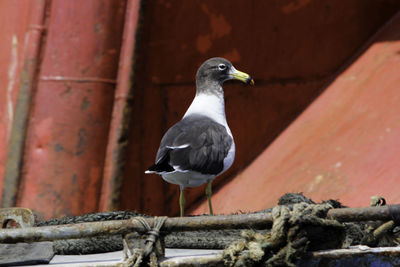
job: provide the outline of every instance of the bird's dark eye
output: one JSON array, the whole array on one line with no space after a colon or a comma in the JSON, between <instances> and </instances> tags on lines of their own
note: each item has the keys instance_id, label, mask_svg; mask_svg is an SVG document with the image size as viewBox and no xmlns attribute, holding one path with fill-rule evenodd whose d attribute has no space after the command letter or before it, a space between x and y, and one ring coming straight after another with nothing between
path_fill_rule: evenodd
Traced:
<instances>
[{"instance_id":1,"label":"bird's dark eye","mask_svg":"<svg viewBox=\"0 0 400 267\"><path fill-rule=\"evenodd\" d=\"M224 64L219 64L218 67L218 69L222 71L226 69L226 65Z\"/></svg>"}]
</instances>

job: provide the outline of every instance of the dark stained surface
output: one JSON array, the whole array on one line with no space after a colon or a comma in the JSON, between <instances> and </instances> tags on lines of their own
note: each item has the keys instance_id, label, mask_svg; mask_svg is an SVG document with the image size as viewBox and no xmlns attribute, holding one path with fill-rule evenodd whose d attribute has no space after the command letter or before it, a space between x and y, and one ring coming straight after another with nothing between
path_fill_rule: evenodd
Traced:
<instances>
[{"instance_id":1,"label":"dark stained surface","mask_svg":"<svg viewBox=\"0 0 400 267\"><path fill-rule=\"evenodd\" d=\"M263 209L275 205L277 197L287 192L300 192L316 201L337 199L346 205L353 207L369 206L371 196L383 196L389 204L400 203L400 192L398 188L400 181L400 167L399 163L400 145L399 103L400 65L400 12L395 17L378 33L359 55L327 88L322 95L307 108L257 159L214 195L213 202L215 209L222 213ZM207 210L207 203L203 202L193 213L201 213Z\"/></svg>"},{"instance_id":2,"label":"dark stained surface","mask_svg":"<svg viewBox=\"0 0 400 267\"><path fill-rule=\"evenodd\" d=\"M137 83L134 98L134 116L131 134L127 170L123 186L122 208L133 208L153 214L178 214L178 187L164 182L160 177L144 175L144 170L152 164L161 138L167 129L181 118L194 97L194 76L199 65L206 59L216 56L226 57L239 69L253 75L256 87L244 87L240 84L225 84L227 119L235 139L237 151L235 162L229 171L214 181L216 188L251 162L321 91L334 74L353 54L396 10L394 1L363 1L359 0L343 1L246 1L188 1L148 1L144 16L144 26L138 62ZM204 187L186 191L187 207L204 195Z\"/></svg>"}]
</instances>

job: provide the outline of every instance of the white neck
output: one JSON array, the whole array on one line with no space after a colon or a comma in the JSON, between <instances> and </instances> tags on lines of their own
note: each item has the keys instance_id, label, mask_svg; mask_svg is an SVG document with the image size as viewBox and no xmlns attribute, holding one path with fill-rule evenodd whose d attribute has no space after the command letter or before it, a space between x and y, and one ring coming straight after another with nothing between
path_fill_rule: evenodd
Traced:
<instances>
[{"instance_id":1,"label":"white neck","mask_svg":"<svg viewBox=\"0 0 400 267\"><path fill-rule=\"evenodd\" d=\"M189 115L195 114L199 114L208 117L221 124L228 127L225 114L225 107L224 98L223 94L211 94L201 93L197 94L184 116L184 118Z\"/></svg>"}]
</instances>

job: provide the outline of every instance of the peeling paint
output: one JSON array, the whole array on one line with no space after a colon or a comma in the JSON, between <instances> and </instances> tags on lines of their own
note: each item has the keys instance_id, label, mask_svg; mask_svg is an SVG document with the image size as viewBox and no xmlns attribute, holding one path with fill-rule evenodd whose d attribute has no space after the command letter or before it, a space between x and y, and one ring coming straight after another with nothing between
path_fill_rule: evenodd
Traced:
<instances>
[{"instance_id":1,"label":"peeling paint","mask_svg":"<svg viewBox=\"0 0 400 267\"><path fill-rule=\"evenodd\" d=\"M315 176L313 181L311 183L309 187L309 191L311 191L324 180L324 176L321 174L319 174Z\"/></svg>"},{"instance_id":2,"label":"peeling paint","mask_svg":"<svg viewBox=\"0 0 400 267\"><path fill-rule=\"evenodd\" d=\"M289 14L294 12L306 6L311 3L311 0L295 0L297 1L293 1L286 5L282 7L282 12L286 14Z\"/></svg>"},{"instance_id":3,"label":"peeling paint","mask_svg":"<svg viewBox=\"0 0 400 267\"><path fill-rule=\"evenodd\" d=\"M78 141L76 149L76 153L74 153L78 156L80 156L84 153L84 149L87 143L87 133L85 129L81 128L79 131L78 136Z\"/></svg>"},{"instance_id":4,"label":"peeling paint","mask_svg":"<svg viewBox=\"0 0 400 267\"><path fill-rule=\"evenodd\" d=\"M47 147L47 146L50 142L51 138L51 130L54 126L53 122L53 118L49 117L37 122L36 122L34 130L35 138L35 143L36 151L41 153L42 149L42 148Z\"/></svg>"},{"instance_id":5,"label":"peeling paint","mask_svg":"<svg viewBox=\"0 0 400 267\"><path fill-rule=\"evenodd\" d=\"M210 24L212 32L212 37L220 38L229 34L230 33L232 28L223 15L220 15L214 14L210 12L205 4L202 5L202 9L210 18Z\"/></svg>"},{"instance_id":6,"label":"peeling paint","mask_svg":"<svg viewBox=\"0 0 400 267\"><path fill-rule=\"evenodd\" d=\"M340 168L342 166L342 162L338 161L340 162L338 162L335 164L335 168Z\"/></svg>"},{"instance_id":7,"label":"peeling paint","mask_svg":"<svg viewBox=\"0 0 400 267\"><path fill-rule=\"evenodd\" d=\"M61 144L57 143L54 145L54 150L58 153L63 151L64 149L64 148Z\"/></svg>"},{"instance_id":8,"label":"peeling paint","mask_svg":"<svg viewBox=\"0 0 400 267\"><path fill-rule=\"evenodd\" d=\"M209 17L210 23L211 33L203 35L198 35L196 42L196 46L199 52L206 53L210 49L212 45L212 41L216 39L221 38L227 35L231 32L232 26L228 22L223 15L215 14L209 11L206 4L201 4L201 8L205 14Z\"/></svg>"},{"instance_id":9,"label":"peeling paint","mask_svg":"<svg viewBox=\"0 0 400 267\"><path fill-rule=\"evenodd\" d=\"M9 137L11 133L12 125L14 114L14 109L12 99L12 91L14 87L16 79L16 75L18 63L18 41L16 35L13 35L12 38L11 54L11 58L9 67L8 72L7 96L7 112L8 116L7 131L7 137Z\"/></svg>"},{"instance_id":10,"label":"peeling paint","mask_svg":"<svg viewBox=\"0 0 400 267\"><path fill-rule=\"evenodd\" d=\"M91 104L87 97L84 97L81 104L80 109L82 111L83 111L87 110L90 106Z\"/></svg>"},{"instance_id":11,"label":"peeling paint","mask_svg":"<svg viewBox=\"0 0 400 267\"><path fill-rule=\"evenodd\" d=\"M152 82L156 84L159 84L160 82L160 81L159 77L155 76L152 76L151 79Z\"/></svg>"},{"instance_id":12,"label":"peeling paint","mask_svg":"<svg viewBox=\"0 0 400 267\"><path fill-rule=\"evenodd\" d=\"M205 53L210 49L212 44L211 39L212 38L208 35L202 35L197 37L196 45L199 52L204 53Z\"/></svg>"},{"instance_id":13,"label":"peeling paint","mask_svg":"<svg viewBox=\"0 0 400 267\"><path fill-rule=\"evenodd\" d=\"M237 49L235 48L232 49L232 50L222 55L222 57L227 58L232 62L234 63L235 62L239 62L241 59L241 57Z\"/></svg>"},{"instance_id":14,"label":"peeling paint","mask_svg":"<svg viewBox=\"0 0 400 267\"><path fill-rule=\"evenodd\" d=\"M68 83L64 83L66 89L60 94L60 96L65 97L70 95L71 91L71 87Z\"/></svg>"},{"instance_id":15,"label":"peeling paint","mask_svg":"<svg viewBox=\"0 0 400 267\"><path fill-rule=\"evenodd\" d=\"M97 35L98 34L102 32L102 28L100 23L95 23L94 26L94 31Z\"/></svg>"},{"instance_id":16,"label":"peeling paint","mask_svg":"<svg viewBox=\"0 0 400 267\"><path fill-rule=\"evenodd\" d=\"M75 172L72 177L72 183L75 185L77 182L77 178L78 176Z\"/></svg>"},{"instance_id":17,"label":"peeling paint","mask_svg":"<svg viewBox=\"0 0 400 267\"><path fill-rule=\"evenodd\" d=\"M178 82L182 81L183 76L179 74L178 73L175 77L175 81Z\"/></svg>"}]
</instances>

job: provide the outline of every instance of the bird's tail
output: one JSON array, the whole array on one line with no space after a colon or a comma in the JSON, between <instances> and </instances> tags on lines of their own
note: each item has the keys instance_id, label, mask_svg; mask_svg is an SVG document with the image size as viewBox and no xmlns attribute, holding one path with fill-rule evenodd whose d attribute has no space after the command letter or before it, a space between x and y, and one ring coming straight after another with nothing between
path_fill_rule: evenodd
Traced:
<instances>
[{"instance_id":1,"label":"bird's tail","mask_svg":"<svg viewBox=\"0 0 400 267\"><path fill-rule=\"evenodd\" d=\"M145 171L145 174L147 174L157 173L161 170L157 170L160 168L157 168L157 164L155 164L151 166Z\"/></svg>"},{"instance_id":2,"label":"bird's tail","mask_svg":"<svg viewBox=\"0 0 400 267\"><path fill-rule=\"evenodd\" d=\"M151 174L153 173L160 174L168 172L171 172L175 169L168 164L164 162L160 162L162 163L155 164L149 167L145 172L147 174Z\"/></svg>"},{"instance_id":3,"label":"bird's tail","mask_svg":"<svg viewBox=\"0 0 400 267\"><path fill-rule=\"evenodd\" d=\"M163 173L175 171L175 169L170 165L169 164L169 153L170 149L168 149L164 155L154 164L148 168L145 172L147 174L153 174L151 173L161 174Z\"/></svg>"}]
</instances>

